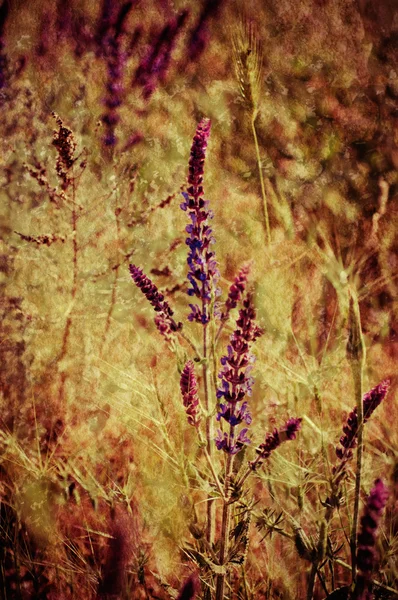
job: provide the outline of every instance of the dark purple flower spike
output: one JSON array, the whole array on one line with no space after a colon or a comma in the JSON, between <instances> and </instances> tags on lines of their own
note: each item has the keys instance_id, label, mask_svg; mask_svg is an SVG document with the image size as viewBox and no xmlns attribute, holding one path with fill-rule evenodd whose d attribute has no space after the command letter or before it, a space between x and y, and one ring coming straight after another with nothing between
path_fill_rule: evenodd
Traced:
<instances>
[{"instance_id":1,"label":"dark purple flower spike","mask_svg":"<svg viewBox=\"0 0 398 600\"><path fill-rule=\"evenodd\" d=\"M371 600L372 596L370 582L372 573L376 567L377 557L376 550L377 532L382 516L383 511L388 499L388 490L381 479L377 479L369 494L364 512L361 518L360 532L358 536L357 565L359 572L355 589L351 600Z\"/></svg>"},{"instance_id":2,"label":"dark purple flower spike","mask_svg":"<svg viewBox=\"0 0 398 600\"><path fill-rule=\"evenodd\" d=\"M156 325L161 334L168 338L171 333L178 331L182 326L181 322L177 324L173 318L172 319L173 312L169 305L157 288L147 276L143 272L140 268L130 263L129 267L130 273L135 283L141 290L158 314L155 319Z\"/></svg>"},{"instance_id":3,"label":"dark purple flower spike","mask_svg":"<svg viewBox=\"0 0 398 600\"><path fill-rule=\"evenodd\" d=\"M194 369L194 364L192 361L188 361L183 369L180 380L180 386L184 407L185 407L189 424L197 427L200 422L199 409L198 386Z\"/></svg>"},{"instance_id":4,"label":"dark purple flower spike","mask_svg":"<svg viewBox=\"0 0 398 600\"><path fill-rule=\"evenodd\" d=\"M265 459L269 458L272 451L279 447L282 442L295 439L297 433L301 427L302 418L290 418L281 429L274 429L273 433L268 433L265 438L265 440L256 450L258 456L256 460L250 462L249 465L252 470L256 470L258 466L262 464Z\"/></svg>"},{"instance_id":5,"label":"dark purple flower spike","mask_svg":"<svg viewBox=\"0 0 398 600\"><path fill-rule=\"evenodd\" d=\"M200 588L198 579L196 575L192 574L185 582L182 587L178 596L177 600L195 600Z\"/></svg>"},{"instance_id":6,"label":"dark purple flower spike","mask_svg":"<svg viewBox=\"0 0 398 600\"><path fill-rule=\"evenodd\" d=\"M225 309L221 316L222 319L226 319L232 309L236 308L242 297L246 287L248 277L250 270L250 263L249 263L242 266L229 290L228 297L225 304Z\"/></svg>"},{"instance_id":7,"label":"dark purple flower spike","mask_svg":"<svg viewBox=\"0 0 398 600\"><path fill-rule=\"evenodd\" d=\"M349 460L352 456L352 449L355 448L357 442L358 428L357 408L355 407L350 413L348 417L347 422L343 428L344 435L340 439L341 447L336 447L336 454L339 459ZM387 379L384 380L374 388L363 396L363 422L365 423L383 400L387 394L391 382Z\"/></svg>"},{"instance_id":8,"label":"dark purple flower spike","mask_svg":"<svg viewBox=\"0 0 398 600\"><path fill-rule=\"evenodd\" d=\"M188 212L191 222L185 229L190 236L186 240L189 250L187 261L189 268L188 279L191 286L188 290L188 296L195 296L201 300L201 307L197 304L190 304L191 312L187 318L191 321L195 321L206 325L210 319L210 304L220 293L217 287L219 275L214 251L209 250L214 241L208 222L212 217L212 213L208 208L208 202L203 197L203 182L204 166L207 144L210 131L210 123L209 119L203 119L198 126L193 141L189 163L188 190L183 193L185 201L180 205L183 210Z\"/></svg>"}]
</instances>

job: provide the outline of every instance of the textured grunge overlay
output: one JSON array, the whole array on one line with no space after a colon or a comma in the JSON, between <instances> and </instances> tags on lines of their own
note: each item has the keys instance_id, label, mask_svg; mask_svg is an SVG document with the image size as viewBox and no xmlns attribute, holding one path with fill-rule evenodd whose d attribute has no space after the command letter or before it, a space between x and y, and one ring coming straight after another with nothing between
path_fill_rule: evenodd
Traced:
<instances>
[{"instance_id":1,"label":"textured grunge overlay","mask_svg":"<svg viewBox=\"0 0 398 600\"><path fill-rule=\"evenodd\" d=\"M398 356L398 8L396 0L0 0L0 600L392 600L398 598L398 421L396 368Z\"/></svg>"}]
</instances>

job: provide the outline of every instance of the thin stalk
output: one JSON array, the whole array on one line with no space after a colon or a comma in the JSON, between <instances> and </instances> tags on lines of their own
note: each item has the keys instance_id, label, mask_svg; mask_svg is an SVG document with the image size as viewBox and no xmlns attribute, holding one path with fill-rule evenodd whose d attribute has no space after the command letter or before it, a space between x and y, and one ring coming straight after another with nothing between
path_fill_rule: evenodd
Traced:
<instances>
[{"instance_id":1,"label":"thin stalk","mask_svg":"<svg viewBox=\"0 0 398 600\"><path fill-rule=\"evenodd\" d=\"M354 506L350 540L352 571L352 584L354 584L356 579L356 562L357 538L362 467L363 445L363 370L365 362L366 349L362 333L360 313L356 294L349 290L348 331L348 337L346 351L347 359L351 367L353 377L357 414L357 438L358 442L355 484L355 489Z\"/></svg>"},{"instance_id":2,"label":"thin stalk","mask_svg":"<svg viewBox=\"0 0 398 600\"><path fill-rule=\"evenodd\" d=\"M228 454L225 473L224 492L224 497L221 530L220 541L219 564L223 567L227 552L230 529L231 505L229 502L229 485L233 467L234 455ZM215 600L224 600L224 594L226 573L217 575L216 588L216 593ZM230 432L230 439L233 435L233 428L231 425Z\"/></svg>"},{"instance_id":3,"label":"thin stalk","mask_svg":"<svg viewBox=\"0 0 398 600\"><path fill-rule=\"evenodd\" d=\"M271 242L271 236L268 211L267 198L265 188L264 179L262 171L260 151L259 147L257 134L255 124L256 116L256 112L251 119L251 125L254 141L258 168L260 181L262 198L263 204L262 203L264 221L267 243L270 244Z\"/></svg>"},{"instance_id":4,"label":"thin stalk","mask_svg":"<svg viewBox=\"0 0 398 600\"><path fill-rule=\"evenodd\" d=\"M117 264L114 268L114 280L112 285L111 300L107 315L104 332L102 337L101 350L100 357L102 358L106 348L106 343L109 330L111 325L112 315L115 306L117 301L117 293L119 274L120 264ZM120 247L120 222L119 215L120 213L119 208L117 205L117 198L115 198L115 209L114 213L115 217L116 237L118 248Z\"/></svg>"},{"instance_id":5,"label":"thin stalk","mask_svg":"<svg viewBox=\"0 0 398 600\"><path fill-rule=\"evenodd\" d=\"M312 600L313 596L313 594L318 564L317 566L317 561L314 561L311 568L310 575L307 592L307 600Z\"/></svg>"},{"instance_id":6,"label":"thin stalk","mask_svg":"<svg viewBox=\"0 0 398 600\"><path fill-rule=\"evenodd\" d=\"M352 573L352 582L354 583L356 576L356 562L357 540L357 536L359 512L360 493L361 483L363 448L363 405L362 401L363 389L363 361L359 360L352 363L352 370L355 389L356 404L357 408L358 430L357 437L358 441L355 486L355 490L353 518L350 541L351 551Z\"/></svg>"},{"instance_id":7,"label":"thin stalk","mask_svg":"<svg viewBox=\"0 0 398 600\"><path fill-rule=\"evenodd\" d=\"M398 596L398 589L389 586L382 583L377 580L371 578L370 583L379 588L396 596ZM351 571L352 567L344 561L338 558L335 558L334 561L341 566Z\"/></svg>"},{"instance_id":8,"label":"thin stalk","mask_svg":"<svg viewBox=\"0 0 398 600\"><path fill-rule=\"evenodd\" d=\"M218 489L223 500L225 500L224 491L222 487L222 485L218 477L212 460L208 452L206 447L204 447L204 452L215 482ZM199 438L199 440L202 444L203 440L199 429L197 427L197 431Z\"/></svg>"},{"instance_id":9,"label":"thin stalk","mask_svg":"<svg viewBox=\"0 0 398 600\"><path fill-rule=\"evenodd\" d=\"M202 364L203 371L204 391L206 416L205 420L206 440L206 450L211 462L212 460L213 449L212 440L212 423L210 415L209 381L208 362L208 334L207 323L203 327L203 366ZM212 545L214 538L214 529L213 525L215 517L215 511L214 500L209 497L207 505L207 517L206 538L208 543Z\"/></svg>"}]
</instances>

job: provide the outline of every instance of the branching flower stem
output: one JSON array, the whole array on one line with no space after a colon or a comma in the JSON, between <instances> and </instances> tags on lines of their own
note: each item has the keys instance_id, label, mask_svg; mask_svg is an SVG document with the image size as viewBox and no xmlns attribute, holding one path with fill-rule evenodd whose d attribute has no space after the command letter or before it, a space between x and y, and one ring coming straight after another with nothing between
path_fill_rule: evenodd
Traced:
<instances>
[{"instance_id":1,"label":"branching flower stem","mask_svg":"<svg viewBox=\"0 0 398 600\"><path fill-rule=\"evenodd\" d=\"M223 567L227 553L230 529L231 507L229 490L234 458L233 454L228 453L225 470L224 495L220 541L219 564ZM217 576L216 587L216 593L215 600L224 600L224 594L226 573L222 573ZM231 424L230 429L230 439L234 434L233 427Z\"/></svg>"}]
</instances>

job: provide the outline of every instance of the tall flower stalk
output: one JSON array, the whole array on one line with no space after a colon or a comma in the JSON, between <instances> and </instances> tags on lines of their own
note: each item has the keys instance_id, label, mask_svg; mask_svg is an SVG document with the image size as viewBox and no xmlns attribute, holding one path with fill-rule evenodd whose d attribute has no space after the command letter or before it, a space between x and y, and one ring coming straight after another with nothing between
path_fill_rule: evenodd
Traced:
<instances>
[{"instance_id":1,"label":"tall flower stalk","mask_svg":"<svg viewBox=\"0 0 398 600\"><path fill-rule=\"evenodd\" d=\"M225 432L218 430L216 441L217 448L227 453L224 481L224 496L220 540L219 563L223 567L226 562L230 529L231 512L230 493L230 483L235 455L242 450L244 446L250 444L250 440L247 436L248 427L239 428L242 423L250 425L251 417L245 397L251 395L252 385L254 381L250 373L254 359L250 352L250 345L263 333L254 321L256 315L251 294L247 294L243 303L243 307L240 311L236 329L231 337L230 344L227 349L227 354L221 358L222 369L219 375L221 385L217 392L217 398L225 401L219 405L217 417L218 421L225 420L229 426L229 430ZM216 588L216 600L224 600L225 572L217 575Z\"/></svg>"},{"instance_id":2,"label":"tall flower stalk","mask_svg":"<svg viewBox=\"0 0 398 600\"><path fill-rule=\"evenodd\" d=\"M346 355L351 367L354 385L354 390L356 402L357 430L357 438L358 442L355 487L354 505L352 526L350 540L352 567L352 581L355 581L356 573L356 559L357 537L358 522L363 451L363 430L364 418L362 397L363 395L363 370L365 365L366 355L365 345L362 332L358 302L350 293L349 302L348 325L348 339L346 349Z\"/></svg>"},{"instance_id":3,"label":"tall flower stalk","mask_svg":"<svg viewBox=\"0 0 398 600\"><path fill-rule=\"evenodd\" d=\"M192 144L189 162L188 187L187 192L183 192L184 202L179 206L188 213L191 223L185 228L189 236L186 240L189 249L187 261L189 269L188 276L189 285L188 296L197 298L201 304L190 304L191 311L188 317L189 321L201 323L203 329L203 373L205 404L206 440L206 449L210 459L213 451L209 375L209 352L208 325L211 320L215 299L219 292L217 286L219 275L214 251L209 247L215 242L209 222L213 215L208 208L208 201L203 198L203 190L204 164L211 123L208 119L202 119L197 128ZM213 540L214 504L209 497L207 505L207 540L210 544Z\"/></svg>"},{"instance_id":4,"label":"tall flower stalk","mask_svg":"<svg viewBox=\"0 0 398 600\"><path fill-rule=\"evenodd\" d=\"M350 600L370 600L374 597L371 592L371 577L377 561L376 548L377 533L384 508L388 499L388 490L382 480L379 479L375 481L367 499L366 506L360 522L360 531L358 537L358 546L356 560L356 564L359 571L354 589Z\"/></svg>"}]
</instances>

